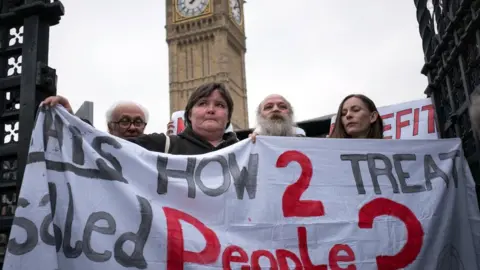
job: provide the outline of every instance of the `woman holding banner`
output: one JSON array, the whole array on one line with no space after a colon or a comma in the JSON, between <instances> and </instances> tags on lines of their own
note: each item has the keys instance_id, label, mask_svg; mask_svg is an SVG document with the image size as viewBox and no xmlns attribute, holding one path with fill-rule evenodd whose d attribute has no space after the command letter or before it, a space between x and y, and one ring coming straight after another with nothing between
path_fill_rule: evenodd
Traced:
<instances>
[{"instance_id":1,"label":"woman holding banner","mask_svg":"<svg viewBox=\"0 0 480 270\"><path fill-rule=\"evenodd\" d=\"M135 138L129 138L128 140L141 146L150 151L161 152L180 155L192 155L203 154L221 149L229 146L239 141L234 132L225 132L230 123L233 111L233 100L231 96L224 85L219 83L210 83L201 86L193 92L188 101L185 110L185 119L186 127L184 131L177 135L169 135L155 133L149 134L145 134ZM71 111L71 106L66 98L59 96L52 96L44 100L42 104L46 106L54 106L58 103Z\"/></svg>"},{"instance_id":2,"label":"woman holding banner","mask_svg":"<svg viewBox=\"0 0 480 270\"><path fill-rule=\"evenodd\" d=\"M141 136L129 141L134 142L152 151L183 155L189 155L202 154L218 150L229 146L239 141L234 132L225 132L230 124L234 106L232 98L224 85L219 83L210 83L201 86L194 91L187 102L184 115L186 128L183 132L177 135L169 135L155 133Z\"/></svg>"},{"instance_id":3,"label":"woman holding banner","mask_svg":"<svg viewBox=\"0 0 480 270\"><path fill-rule=\"evenodd\" d=\"M339 107L337 113L337 120L340 115L340 121L336 121L332 133L328 138L339 138L372 139L383 139L383 122L373 101L364 95L360 94L351 94L344 98Z\"/></svg>"}]
</instances>

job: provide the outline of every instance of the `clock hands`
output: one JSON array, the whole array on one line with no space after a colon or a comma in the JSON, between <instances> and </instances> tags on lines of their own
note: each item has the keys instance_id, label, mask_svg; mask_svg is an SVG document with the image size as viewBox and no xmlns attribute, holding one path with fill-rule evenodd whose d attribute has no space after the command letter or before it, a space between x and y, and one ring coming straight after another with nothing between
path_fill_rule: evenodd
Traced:
<instances>
[{"instance_id":1,"label":"clock hands","mask_svg":"<svg viewBox=\"0 0 480 270\"><path fill-rule=\"evenodd\" d=\"M192 17L197 16L205 12L205 11L208 7L211 0L173 0L171 1L176 1L176 5L178 10L179 11L181 16L186 18L188 17Z\"/></svg>"}]
</instances>

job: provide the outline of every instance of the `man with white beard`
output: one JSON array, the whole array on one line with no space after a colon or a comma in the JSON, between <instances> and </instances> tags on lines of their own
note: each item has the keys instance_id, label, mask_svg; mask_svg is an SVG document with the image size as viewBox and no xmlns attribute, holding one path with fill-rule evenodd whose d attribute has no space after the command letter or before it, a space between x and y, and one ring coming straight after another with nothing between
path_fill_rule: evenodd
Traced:
<instances>
[{"instance_id":1,"label":"man with white beard","mask_svg":"<svg viewBox=\"0 0 480 270\"><path fill-rule=\"evenodd\" d=\"M284 136L288 137L305 136L305 132L301 129L295 126L293 109L291 105L283 96L277 94L273 94L266 97L259 105L257 109L257 126L252 134L248 135L254 143L257 135L270 136Z\"/></svg>"}]
</instances>

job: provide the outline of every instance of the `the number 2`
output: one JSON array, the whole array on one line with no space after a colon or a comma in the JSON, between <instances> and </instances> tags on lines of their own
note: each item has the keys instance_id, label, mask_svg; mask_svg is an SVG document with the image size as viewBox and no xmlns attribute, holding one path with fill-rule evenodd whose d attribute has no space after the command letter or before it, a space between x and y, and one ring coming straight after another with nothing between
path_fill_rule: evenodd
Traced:
<instances>
[{"instance_id":1,"label":"the number 2","mask_svg":"<svg viewBox=\"0 0 480 270\"><path fill-rule=\"evenodd\" d=\"M277 160L276 167L279 168L285 168L291 162L297 162L301 168L301 174L297 181L286 188L282 198L282 208L284 217L305 217L324 216L324 207L322 201L304 200L300 200L302 194L306 191L310 184L311 178L313 173L312 164L309 158L301 152L292 150L293 151L287 151L281 154Z\"/></svg>"}]
</instances>

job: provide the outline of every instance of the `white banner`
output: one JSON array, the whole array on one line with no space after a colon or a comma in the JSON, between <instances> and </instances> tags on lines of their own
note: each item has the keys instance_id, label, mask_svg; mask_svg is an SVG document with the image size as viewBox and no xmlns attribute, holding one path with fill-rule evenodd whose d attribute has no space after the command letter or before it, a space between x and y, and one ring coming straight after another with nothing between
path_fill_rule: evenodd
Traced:
<instances>
[{"instance_id":1,"label":"white banner","mask_svg":"<svg viewBox=\"0 0 480 270\"><path fill-rule=\"evenodd\" d=\"M377 108L383 120L384 124L384 135L385 139L437 139L439 138L435 121L435 113L431 98L427 98L418 100ZM331 119L330 133L332 132L334 124L336 120L336 114Z\"/></svg>"},{"instance_id":2,"label":"white banner","mask_svg":"<svg viewBox=\"0 0 480 270\"><path fill-rule=\"evenodd\" d=\"M249 139L210 154L194 156L178 156L149 152L138 146L97 130L59 108L39 114L32 138L28 162L8 246L4 270L59 269L65 270L164 269L386 269L480 269L480 218L473 179L464 158L459 139L437 140L356 140L351 144L339 139L258 137L255 145Z\"/></svg>"}]
</instances>

